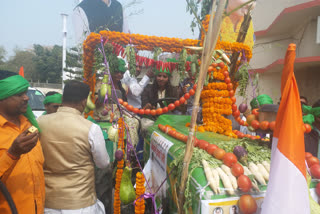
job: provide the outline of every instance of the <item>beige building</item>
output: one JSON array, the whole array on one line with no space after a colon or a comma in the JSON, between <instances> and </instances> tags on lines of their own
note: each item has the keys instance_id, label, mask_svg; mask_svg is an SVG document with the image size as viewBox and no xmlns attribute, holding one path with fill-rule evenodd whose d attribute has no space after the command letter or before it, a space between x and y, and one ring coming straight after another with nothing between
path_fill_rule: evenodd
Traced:
<instances>
[{"instance_id":1,"label":"beige building","mask_svg":"<svg viewBox=\"0 0 320 214\"><path fill-rule=\"evenodd\" d=\"M253 51L253 57L250 63L252 71L258 72L260 76L259 86L260 94L264 93L269 95L273 98L274 102L278 102L280 97L280 89L281 75L286 51L288 44L293 43L297 44L295 66L295 73L298 84L300 95L306 96L309 100L309 104L313 104L316 100L320 99L320 7L320 0L314 0L310 1L304 0L263 0L257 2L256 7L253 12L253 20L256 39Z\"/></svg>"}]
</instances>

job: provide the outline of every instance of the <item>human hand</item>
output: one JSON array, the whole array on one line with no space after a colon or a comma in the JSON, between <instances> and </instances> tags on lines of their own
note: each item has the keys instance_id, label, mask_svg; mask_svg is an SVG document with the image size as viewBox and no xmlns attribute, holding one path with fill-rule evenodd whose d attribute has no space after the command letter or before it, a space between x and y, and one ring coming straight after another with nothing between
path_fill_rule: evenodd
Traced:
<instances>
[{"instance_id":1,"label":"human hand","mask_svg":"<svg viewBox=\"0 0 320 214\"><path fill-rule=\"evenodd\" d=\"M27 129L18 136L13 142L11 146L8 151L10 154L16 157L20 157L20 155L27 153L33 149L36 145L39 137L39 133L37 131L33 133L28 134L28 129Z\"/></svg>"},{"instance_id":2,"label":"human hand","mask_svg":"<svg viewBox=\"0 0 320 214\"><path fill-rule=\"evenodd\" d=\"M150 69L149 69L146 74L149 78L150 78L154 77L154 72Z\"/></svg>"},{"instance_id":3,"label":"human hand","mask_svg":"<svg viewBox=\"0 0 320 214\"><path fill-rule=\"evenodd\" d=\"M153 106L149 103L147 103L144 107L143 109L153 109Z\"/></svg>"}]
</instances>

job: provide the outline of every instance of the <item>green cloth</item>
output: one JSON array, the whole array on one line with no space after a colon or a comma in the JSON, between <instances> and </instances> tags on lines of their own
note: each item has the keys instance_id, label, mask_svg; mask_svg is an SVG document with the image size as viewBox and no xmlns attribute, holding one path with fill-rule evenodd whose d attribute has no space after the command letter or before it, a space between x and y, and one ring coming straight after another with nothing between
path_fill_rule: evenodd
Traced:
<instances>
[{"instance_id":1,"label":"green cloth","mask_svg":"<svg viewBox=\"0 0 320 214\"><path fill-rule=\"evenodd\" d=\"M118 72L125 73L126 71L127 70L125 61L122 59L118 59Z\"/></svg>"},{"instance_id":2,"label":"green cloth","mask_svg":"<svg viewBox=\"0 0 320 214\"><path fill-rule=\"evenodd\" d=\"M255 98L251 100L250 105L252 109L259 108L259 106L261 106L267 104L273 104L273 100L272 99L269 95L263 94L260 95Z\"/></svg>"},{"instance_id":3,"label":"green cloth","mask_svg":"<svg viewBox=\"0 0 320 214\"><path fill-rule=\"evenodd\" d=\"M17 94L22 93L27 91L29 86L29 82L21 76L19 75L15 75L9 77L2 80L0 80L0 100L2 100ZM32 125L36 127L39 131L40 133L40 129L35 117L30 106L28 105L26 113L22 114L29 120Z\"/></svg>"},{"instance_id":4,"label":"green cloth","mask_svg":"<svg viewBox=\"0 0 320 214\"><path fill-rule=\"evenodd\" d=\"M303 105L302 106L303 113L308 114L304 116L303 117L303 122L308 124L312 126L313 122L314 124L315 118L315 117L319 117L320 115L320 107L318 107L312 108L311 106Z\"/></svg>"},{"instance_id":5,"label":"green cloth","mask_svg":"<svg viewBox=\"0 0 320 214\"><path fill-rule=\"evenodd\" d=\"M169 76L171 76L171 75L170 71L166 68L164 70L161 66L160 69L161 70L156 69L155 74L158 75L160 73L165 73Z\"/></svg>"},{"instance_id":6,"label":"green cloth","mask_svg":"<svg viewBox=\"0 0 320 214\"><path fill-rule=\"evenodd\" d=\"M61 104L62 102L62 95L59 93L57 93L46 97L44 101L43 102L44 106L45 105L49 103L57 103Z\"/></svg>"}]
</instances>

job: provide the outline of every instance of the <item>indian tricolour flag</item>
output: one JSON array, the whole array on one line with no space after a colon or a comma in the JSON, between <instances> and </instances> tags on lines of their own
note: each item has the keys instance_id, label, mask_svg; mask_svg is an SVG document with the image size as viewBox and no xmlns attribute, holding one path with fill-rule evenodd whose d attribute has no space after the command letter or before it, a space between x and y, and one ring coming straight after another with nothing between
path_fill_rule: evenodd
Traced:
<instances>
[{"instance_id":1,"label":"indian tricolour flag","mask_svg":"<svg viewBox=\"0 0 320 214\"><path fill-rule=\"evenodd\" d=\"M290 44L287 50L281 80L281 101L277 115L273 141L272 141L271 164L270 176L265 199L262 205L262 214L309 214L310 212L308 189L306 177L305 152L304 135L301 106L299 92L294 74L295 44Z\"/></svg>"}]
</instances>

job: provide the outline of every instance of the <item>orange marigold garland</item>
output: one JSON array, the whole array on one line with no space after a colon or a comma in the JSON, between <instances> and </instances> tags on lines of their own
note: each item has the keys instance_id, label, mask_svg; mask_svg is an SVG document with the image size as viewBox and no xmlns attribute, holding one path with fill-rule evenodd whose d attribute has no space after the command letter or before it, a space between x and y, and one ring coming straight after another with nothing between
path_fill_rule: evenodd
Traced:
<instances>
[{"instance_id":1,"label":"orange marigold garland","mask_svg":"<svg viewBox=\"0 0 320 214\"><path fill-rule=\"evenodd\" d=\"M144 182L145 184L145 179L142 173L140 172L139 171L136 175L136 195L135 210L135 214L144 214L145 210L145 201L143 195L145 193L145 189Z\"/></svg>"},{"instance_id":2,"label":"orange marigold garland","mask_svg":"<svg viewBox=\"0 0 320 214\"><path fill-rule=\"evenodd\" d=\"M114 198L114 214L120 214L121 212L120 190L121 178L122 178L124 163L124 159L120 160L122 161L118 161L117 165L116 180ZM122 116L118 121L118 134L119 138L118 143L118 149L122 150L124 155L124 137L125 125Z\"/></svg>"}]
</instances>

